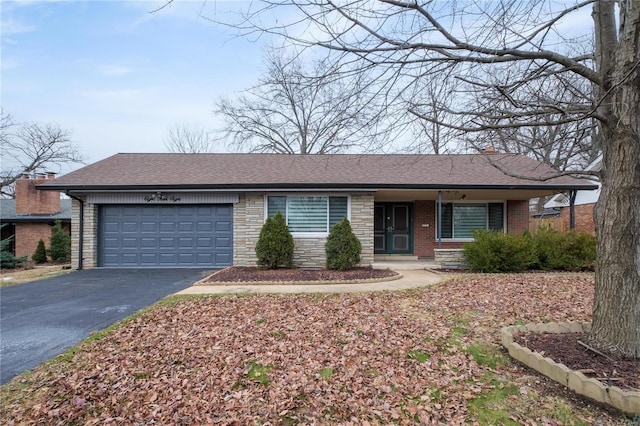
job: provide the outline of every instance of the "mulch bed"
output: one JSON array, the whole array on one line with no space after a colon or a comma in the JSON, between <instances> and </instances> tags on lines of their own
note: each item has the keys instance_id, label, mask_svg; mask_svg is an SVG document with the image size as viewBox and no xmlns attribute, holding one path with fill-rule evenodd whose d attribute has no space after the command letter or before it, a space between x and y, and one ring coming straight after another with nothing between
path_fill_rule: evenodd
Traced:
<instances>
[{"instance_id":1,"label":"mulch bed","mask_svg":"<svg viewBox=\"0 0 640 426\"><path fill-rule=\"evenodd\" d=\"M562 364L573 370L579 370L588 377L597 379L606 385L619 387L628 390L640 390L640 360L626 359L612 355L602 356L579 344L578 340L587 343L588 335L581 333L529 333L514 336L514 340L520 345Z\"/></svg>"},{"instance_id":2,"label":"mulch bed","mask_svg":"<svg viewBox=\"0 0 640 426\"><path fill-rule=\"evenodd\" d=\"M315 282L328 281L332 282L349 281L357 281L388 278L399 275L396 272L388 269L376 269L363 267L345 271L340 271L321 269L317 270L297 269L262 269L255 267L230 267L217 272L209 277L203 284L222 282L236 282L241 283L264 282Z\"/></svg>"}]
</instances>

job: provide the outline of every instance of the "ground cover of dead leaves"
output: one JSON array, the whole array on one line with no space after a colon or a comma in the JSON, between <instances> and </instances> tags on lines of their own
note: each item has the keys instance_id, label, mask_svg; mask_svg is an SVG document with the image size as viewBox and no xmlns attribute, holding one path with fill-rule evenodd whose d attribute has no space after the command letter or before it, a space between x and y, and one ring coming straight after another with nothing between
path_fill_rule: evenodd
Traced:
<instances>
[{"instance_id":1,"label":"ground cover of dead leaves","mask_svg":"<svg viewBox=\"0 0 640 426\"><path fill-rule=\"evenodd\" d=\"M3 397L0 416L5 424L232 424L244 425L333 424L455 424L483 423L469 405L496 388L516 386L520 391L506 398L514 424L562 424L550 414L541 415L534 405L556 407L554 396L540 395L525 383L525 370L511 361L493 368L477 361L466 348L479 344L497 347L499 325L558 320L584 321L590 317L594 283L590 275L512 275L461 276L435 287L405 292L346 295L243 296L187 298L152 308L99 340L84 343L68 362L40 366L31 375L13 380L11 398ZM597 422L624 421L620 417L596 407L590 411L562 402L576 421Z\"/></svg>"}]
</instances>

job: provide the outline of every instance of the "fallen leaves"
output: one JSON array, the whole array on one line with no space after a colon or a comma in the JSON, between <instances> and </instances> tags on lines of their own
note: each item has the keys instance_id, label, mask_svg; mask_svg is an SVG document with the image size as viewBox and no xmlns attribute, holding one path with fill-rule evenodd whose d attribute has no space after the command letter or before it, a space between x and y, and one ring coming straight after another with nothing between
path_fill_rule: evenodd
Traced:
<instances>
[{"instance_id":1,"label":"fallen leaves","mask_svg":"<svg viewBox=\"0 0 640 426\"><path fill-rule=\"evenodd\" d=\"M97 341L86 343L74 356L69 368L37 368L30 377L31 383L11 400L3 399L0 416L17 424L141 424L146 423L169 424L463 424L475 422L468 403L491 392L497 381L508 382L513 369L479 364L467 349L479 340L495 344L497 327L522 321L573 320L588 320L594 291L590 275L541 275L463 276L437 287L405 292L350 295L271 296L235 296L184 299L168 306L157 306ZM515 399L527 397L533 391L518 392ZM488 374L502 378L487 380Z\"/></svg>"}]
</instances>

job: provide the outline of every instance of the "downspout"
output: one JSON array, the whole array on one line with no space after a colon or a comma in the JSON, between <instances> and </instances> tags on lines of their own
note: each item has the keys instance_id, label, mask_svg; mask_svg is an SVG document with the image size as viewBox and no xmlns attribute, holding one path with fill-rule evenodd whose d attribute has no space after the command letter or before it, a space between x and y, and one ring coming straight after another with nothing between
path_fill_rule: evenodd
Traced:
<instances>
[{"instance_id":1,"label":"downspout","mask_svg":"<svg viewBox=\"0 0 640 426\"><path fill-rule=\"evenodd\" d=\"M83 239L84 209L84 201L77 197L72 195L67 191L64 193L71 198L79 202L79 228L78 230L79 234L78 239L79 237L78 256L78 270L83 270L83 243L84 237Z\"/></svg>"},{"instance_id":2,"label":"downspout","mask_svg":"<svg viewBox=\"0 0 640 426\"><path fill-rule=\"evenodd\" d=\"M438 249L441 249L442 243L442 191L438 191L437 217L437 225L438 245Z\"/></svg>"},{"instance_id":3,"label":"downspout","mask_svg":"<svg viewBox=\"0 0 640 426\"><path fill-rule=\"evenodd\" d=\"M573 190L569 192L570 205L570 213L569 226L571 231L575 230L575 203L577 192L576 190Z\"/></svg>"}]
</instances>

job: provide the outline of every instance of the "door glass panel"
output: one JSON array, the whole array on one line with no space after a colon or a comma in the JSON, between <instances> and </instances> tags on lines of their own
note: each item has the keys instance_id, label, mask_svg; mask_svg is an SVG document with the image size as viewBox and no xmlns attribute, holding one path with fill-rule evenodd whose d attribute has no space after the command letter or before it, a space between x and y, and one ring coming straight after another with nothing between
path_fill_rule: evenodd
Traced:
<instances>
[{"instance_id":1,"label":"door glass panel","mask_svg":"<svg viewBox=\"0 0 640 426\"><path fill-rule=\"evenodd\" d=\"M409 227L408 212L408 206L393 206L393 217L394 221L393 226L395 231L408 231Z\"/></svg>"},{"instance_id":2,"label":"door glass panel","mask_svg":"<svg viewBox=\"0 0 640 426\"><path fill-rule=\"evenodd\" d=\"M393 250L396 251L405 251L409 249L409 236L407 235L402 234L400 235L393 235Z\"/></svg>"},{"instance_id":3,"label":"door glass panel","mask_svg":"<svg viewBox=\"0 0 640 426\"><path fill-rule=\"evenodd\" d=\"M386 249L385 238L384 234L376 234L374 237L374 250L379 251L383 251L383 253Z\"/></svg>"},{"instance_id":4,"label":"door glass panel","mask_svg":"<svg viewBox=\"0 0 640 426\"><path fill-rule=\"evenodd\" d=\"M375 206L374 209L374 231L377 232L384 232L385 230L385 211L384 206Z\"/></svg>"}]
</instances>

